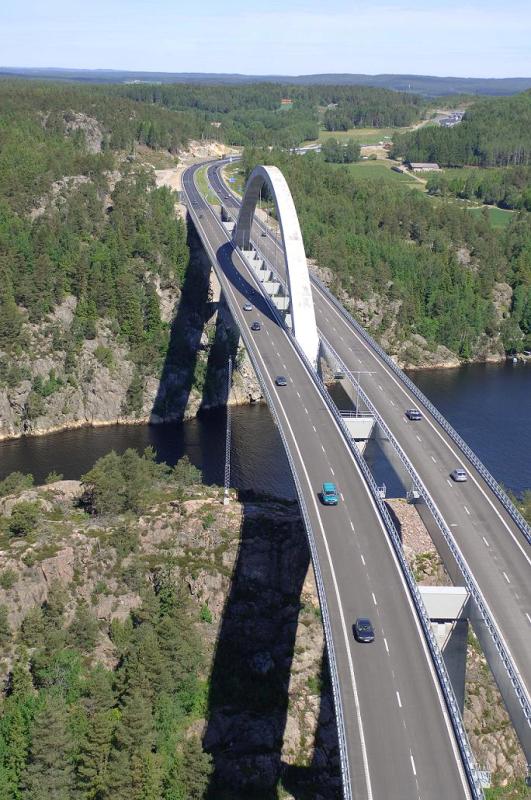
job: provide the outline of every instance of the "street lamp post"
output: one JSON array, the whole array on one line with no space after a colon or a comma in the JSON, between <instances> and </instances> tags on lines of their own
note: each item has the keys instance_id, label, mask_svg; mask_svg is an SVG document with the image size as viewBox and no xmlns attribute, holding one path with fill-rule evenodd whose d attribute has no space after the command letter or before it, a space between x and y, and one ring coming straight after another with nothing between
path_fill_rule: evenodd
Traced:
<instances>
[{"instance_id":1,"label":"street lamp post","mask_svg":"<svg viewBox=\"0 0 531 800\"><path fill-rule=\"evenodd\" d=\"M231 415L230 396L232 377L232 359L229 355L228 364L227 393L226 410L226 432L225 455L224 486L224 495L223 504L228 506L229 500L230 472L231 462L230 464L231 446Z\"/></svg>"}]
</instances>

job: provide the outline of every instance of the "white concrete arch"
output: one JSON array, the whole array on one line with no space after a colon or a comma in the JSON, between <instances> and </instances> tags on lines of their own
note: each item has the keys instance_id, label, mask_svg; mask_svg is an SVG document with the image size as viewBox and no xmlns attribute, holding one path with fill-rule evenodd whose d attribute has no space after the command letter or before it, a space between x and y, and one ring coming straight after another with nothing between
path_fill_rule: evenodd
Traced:
<instances>
[{"instance_id":1,"label":"white concrete arch","mask_svg":"<svg viewBox=\"0 0 531 800\"><path fill-rule=\"evenodd\" d=\"M299 223L291 192L283 175L277 167L258 165L252 172L247 183L234 233L234 241L241 249L249 249L252 223L261 188L266 184L275 202L286 259L286 266L293 333L299 344L312 364L316 366L319 344L311 286L306 257Z\"/></svg>"}]
</instances>

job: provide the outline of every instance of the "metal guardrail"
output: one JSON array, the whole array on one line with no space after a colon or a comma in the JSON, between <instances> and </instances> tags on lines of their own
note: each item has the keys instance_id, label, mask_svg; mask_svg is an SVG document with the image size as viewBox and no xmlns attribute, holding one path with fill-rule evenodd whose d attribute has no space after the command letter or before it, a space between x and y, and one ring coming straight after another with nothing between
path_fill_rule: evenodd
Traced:
<instances>
[{"instance_id":1,"label":"metal guardrail","mask_svg":"<svg viewBox=\"0 0 531 800\"><path fill-rule=\"evenodd\" d=\"M505 492L478 457L432 403L364 328L352 316L319 278L311 272L311 279L335 306L343 316L378 354L436 420L468 459L489 486L529 543L531 545L531 527L511 501Z\"/></svg>"},{"instance_id":2,"label":"metal guardrail","mask_svg":"<svg viewBox=\"0 0 531 800\"><path fill-rule=\"evenodd\" d=\"M262 284L257 280L256 282L280 326L285 330L306 370L317 386L323 399L333 416L368 486L391 540L395 554L405 579L427 643L450 717L474 800L484 800L484 796L478 776L478 772L449 676L431 628L431 624L414 577L404 555L399 535L368 466L351 437L341 415L327 389L284 321ZM265 256L261 254L281 283L284 283ZM235 248L247 264L245 256L239 247ZM267 392L268 405L272 408L270 394ZM247 348L247 335L245 331L244 339ZM281 432L285 448L287 443ZM294 478L299 489L298 478ZM290 460L290 468L295 468Z\"/></svg>"},{"instance_id":3,"label":"metal guardrail","mask_svg":"<svg viewBox=\"0 0 531 800\"><path fill-rule=\"evenodd\" d=\"M400 460L429 509L451 552L463 576L464 582L474 601L484 623L489 632L508 675L526 718L531 726L531 707L525 688L494 622L492 615L488 607L468 565L443 517L427 489L397 440L372 402L346 365L343 366L345 373L356 388L357 393L364 404L369 409L385 435L389 440ZM339 356L331 344L321 334L324 346L329 349L334 359L338 359L342 363Z\"/></svg>"},{"instance_id":4,"label":"metal guardrail","mask_svg":"<svg viewBox=\"0 0 531 800\"><path fill-rule=\"evenodd\" d=\"M254 354L251 340L245 328L240 328L240 334L260 384L263 393L282 441L287 457L297 494L299 506L308 539L319 597L327 647L327 654L329 663L337 727L344 800L353 800L351 788L350 770L347 755L345 722L339 683L339 678L332 634L332 629L317 547L310 518L291 451L258 361ZM215 254L209 244L207 244L214 269L218 262ZM183 188L185 195L187 189Z\"/></svg>"}]
</instances>

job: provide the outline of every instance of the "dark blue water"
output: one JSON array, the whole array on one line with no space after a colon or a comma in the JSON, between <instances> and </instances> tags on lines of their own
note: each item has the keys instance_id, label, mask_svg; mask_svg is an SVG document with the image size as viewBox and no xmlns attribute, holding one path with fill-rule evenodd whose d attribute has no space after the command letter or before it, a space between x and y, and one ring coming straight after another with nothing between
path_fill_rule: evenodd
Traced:
<instances>
[{"instance_id":1,"label":"dark blue water","mask_svg":"<svg viewBox=\"0 0 531 800\"><path fill-rule=\"evenodd\" d=\"M531 364L514 366L473 365L454 370L418 371L410 374L420 388L443 413L484 462L495 477L507 487L518 493L531 486ZM210 413L180 425L149 426L145 425L117 426L71 430L42 437L26 438L0 443L0 479L14 470L32 473L39 483L54 469L66 478L78 478L91 467L95 460L112 449L122 453L128 446L141 450L150 445L154 447L160 460L173 464L186 453L194 464L202 469L206 482L221 484L223 480L225 441L225 411ZM293 497L294 490L279 435L266 406L245 406L233 410L232 463L231 484L238 488L250 488L282 497ZM366 455L379 484L386 483L390 497L404 492L376 445L370 444Z\"/></svg>"}]
</instances>

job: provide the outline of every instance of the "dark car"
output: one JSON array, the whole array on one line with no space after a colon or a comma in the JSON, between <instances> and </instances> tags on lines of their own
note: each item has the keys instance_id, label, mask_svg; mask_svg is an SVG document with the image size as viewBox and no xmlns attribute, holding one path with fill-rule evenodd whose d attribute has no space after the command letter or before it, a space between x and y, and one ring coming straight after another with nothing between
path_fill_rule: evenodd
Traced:
<instances>
[{"instance_id":1,"label":"dark car","mask_svg":"<svg viewBox=\"0 0 531 800\"><path fill-rule=\"evenodd\" d=\"M275 384L278 386L282 387L287 386L287 380L285 376L280 375L275 378Z\"/></svg>"},{"instance_id":2,"label":"dark car","mask_svg":"<svg viewBox=\"0 0 531 800\"><path fill-rule=\"evenodd\" d=\"M422 416L421 412L417 409L407 409L405 413L406 417L410 420L414 421L418 421L422 419Z\"/></svg>"},{"instance_id":3,"label":"dark car","mask_svg":"<svg viewBox=\"0 0 531 800\"><path fill-rule=\"evenodd\" d=\"M251 330L254 331L260 331L261 329L261 323L258 321L254 321L251 325Z\"/></svg>"},{"instance_id":4,"label":"dark car","mask_svg":"<svg viewBox=\"0 0 531 800\"><path fill-rule=\"evenodd\" d=\"M267 237L267 232L263 230L262 229L261 236L263 237Z\"/></svg>"},{"instance_id":5,"label":"dark car","mask_svg":"<svg viewBox=\"0 0 531 800\"><path fill-rule=\"evenodd\" d=\"M362 643L369 643L374 641L375 636L373 627L371 621L367 618L358 618L353 625L353 633L356 640Z\"/></svg>"}]
</instances>

